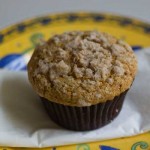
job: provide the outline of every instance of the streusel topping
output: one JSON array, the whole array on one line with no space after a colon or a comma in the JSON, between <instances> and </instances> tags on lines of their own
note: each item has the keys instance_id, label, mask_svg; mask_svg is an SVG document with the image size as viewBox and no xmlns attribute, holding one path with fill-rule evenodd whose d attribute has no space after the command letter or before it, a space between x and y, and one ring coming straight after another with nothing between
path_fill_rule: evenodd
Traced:
<instances>
[{"instance_id":1,"label":"streusel topping","mask_svg":"<svg viewBox=\"0 0 150 150\"><path fill-rule=\"evenodd\" d=\"M117 39L109 34L95 31L72 31L60 35L56 35L49 39L44 45L37 47L29 63L28 68L29 74L29 78L34 88L40 96L44 97L52 101L60 103L67 105L82 106L87 106L108 100L112 100L116 96L128 89L132 83L137 69L137 64L135 56L132 49L128 44L123 41Z\"/></svg>"}]
</instances>

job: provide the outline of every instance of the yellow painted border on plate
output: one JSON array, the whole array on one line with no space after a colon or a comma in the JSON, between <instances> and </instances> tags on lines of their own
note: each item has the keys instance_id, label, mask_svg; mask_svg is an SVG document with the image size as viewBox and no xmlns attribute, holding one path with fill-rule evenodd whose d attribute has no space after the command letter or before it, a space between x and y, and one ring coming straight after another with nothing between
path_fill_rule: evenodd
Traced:
<instances>
[{"instance_id":1,"label":"yellow painted border on plate","mask_svg":"<svg viewBox=\"0 0 150 150\"><path fill-rule=\"evenodd\" d=\"M16 53L21 53L25 50L30 48L34 44L36 44L31 41L31 37L34 35L41 34L44 36L44 39L47 39L54 34L59 33L70 30L89 30L94 29L96 30L108 32L120 38L124 39L132 45L146 47L150 46L150 26L148 23L144 23L135 19L128 18L119 16L115 16L110 14L88 13L64 13L66 14L48 15L46 16L28 20L13 26L7 28L0 31L0 57L4 57L6 55L13 52Z\"/></svg>"}]
</instances>

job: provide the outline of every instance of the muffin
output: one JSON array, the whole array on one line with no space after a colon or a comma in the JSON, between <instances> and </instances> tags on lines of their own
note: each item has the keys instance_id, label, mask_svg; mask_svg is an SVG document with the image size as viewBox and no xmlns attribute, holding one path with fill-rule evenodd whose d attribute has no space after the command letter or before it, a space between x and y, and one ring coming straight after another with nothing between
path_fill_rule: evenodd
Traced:
<instances>
[{"instance_id":1,"label":"muffin","mask_svg":"<svg viewBox=\"0 0 150 150\"><path fill-rule=\"evenodd\" d=\"M126 94L131 86L136 74L137 68L137 61L134 53L131 47L125 42L103 32L91 31L73 31L71 32L66 32L62 34L53 36L45 43L36 48L28 64L28 74L29 80L34 89L40 97L50 118L59 125L71 130L82 131L96 129L105 125L112 121L120 112Z\"/></svg>"}]
</instances>

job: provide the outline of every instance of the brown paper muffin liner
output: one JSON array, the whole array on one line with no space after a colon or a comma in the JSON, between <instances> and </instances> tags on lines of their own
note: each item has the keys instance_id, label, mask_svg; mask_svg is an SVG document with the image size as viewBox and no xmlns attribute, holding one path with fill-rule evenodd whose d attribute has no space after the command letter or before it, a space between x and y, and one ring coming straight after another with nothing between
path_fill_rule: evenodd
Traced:
<instances>
[{"instance_id":1,"label":"brown paper muffin liner","mask_svg":"<svg viewBox=\"0 0 150 150\"><path fill-rule=\"evenodd\" d=\"M52 102L46 99L41 97L41 99L43 103L48 114L53 121L59 125L67 129L78 131L86 131L96 129L101 127L111 122L119 113L122 107L123 102L126 95L127 91L126 91L117 96L112 100L109 100L103 103L99 103L95 105L83 107L80 107L68 106Z\"/></svg>"}]
</instances>

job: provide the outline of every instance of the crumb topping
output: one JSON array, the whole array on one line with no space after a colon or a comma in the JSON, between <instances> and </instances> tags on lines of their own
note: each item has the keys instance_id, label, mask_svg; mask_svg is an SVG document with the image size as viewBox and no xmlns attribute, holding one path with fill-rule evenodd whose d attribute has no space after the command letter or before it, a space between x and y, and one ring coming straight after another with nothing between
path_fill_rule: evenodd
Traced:
<instances>
[{"instance_id":1,"label":"crumb topping","mask_svg":"<svg viewBox=\"0 0 150 150\"><path fill-rule=\"evenodd\" d=\"M85 105L93 104L110 99L110 100L118 94L124 91L129 88L132 82L136 72L137 67L136 63L136 59L131 47L128 44L121 40L118 40L114 37L106 33L99 32L95 31L74 31L70 32L67 32L60 35L56 35L49 39L48 42L41 46L37 47L30 61L28 66L29 70L29 78L38 93L42 96L48 99L53 101L58 102L65 104L77 105L87 106ZM119 88L114 93L115 88ZM54 90L57 95L53 94ZM39 81L38 85L35 84Z\"/></svg>"}]
</instances>

